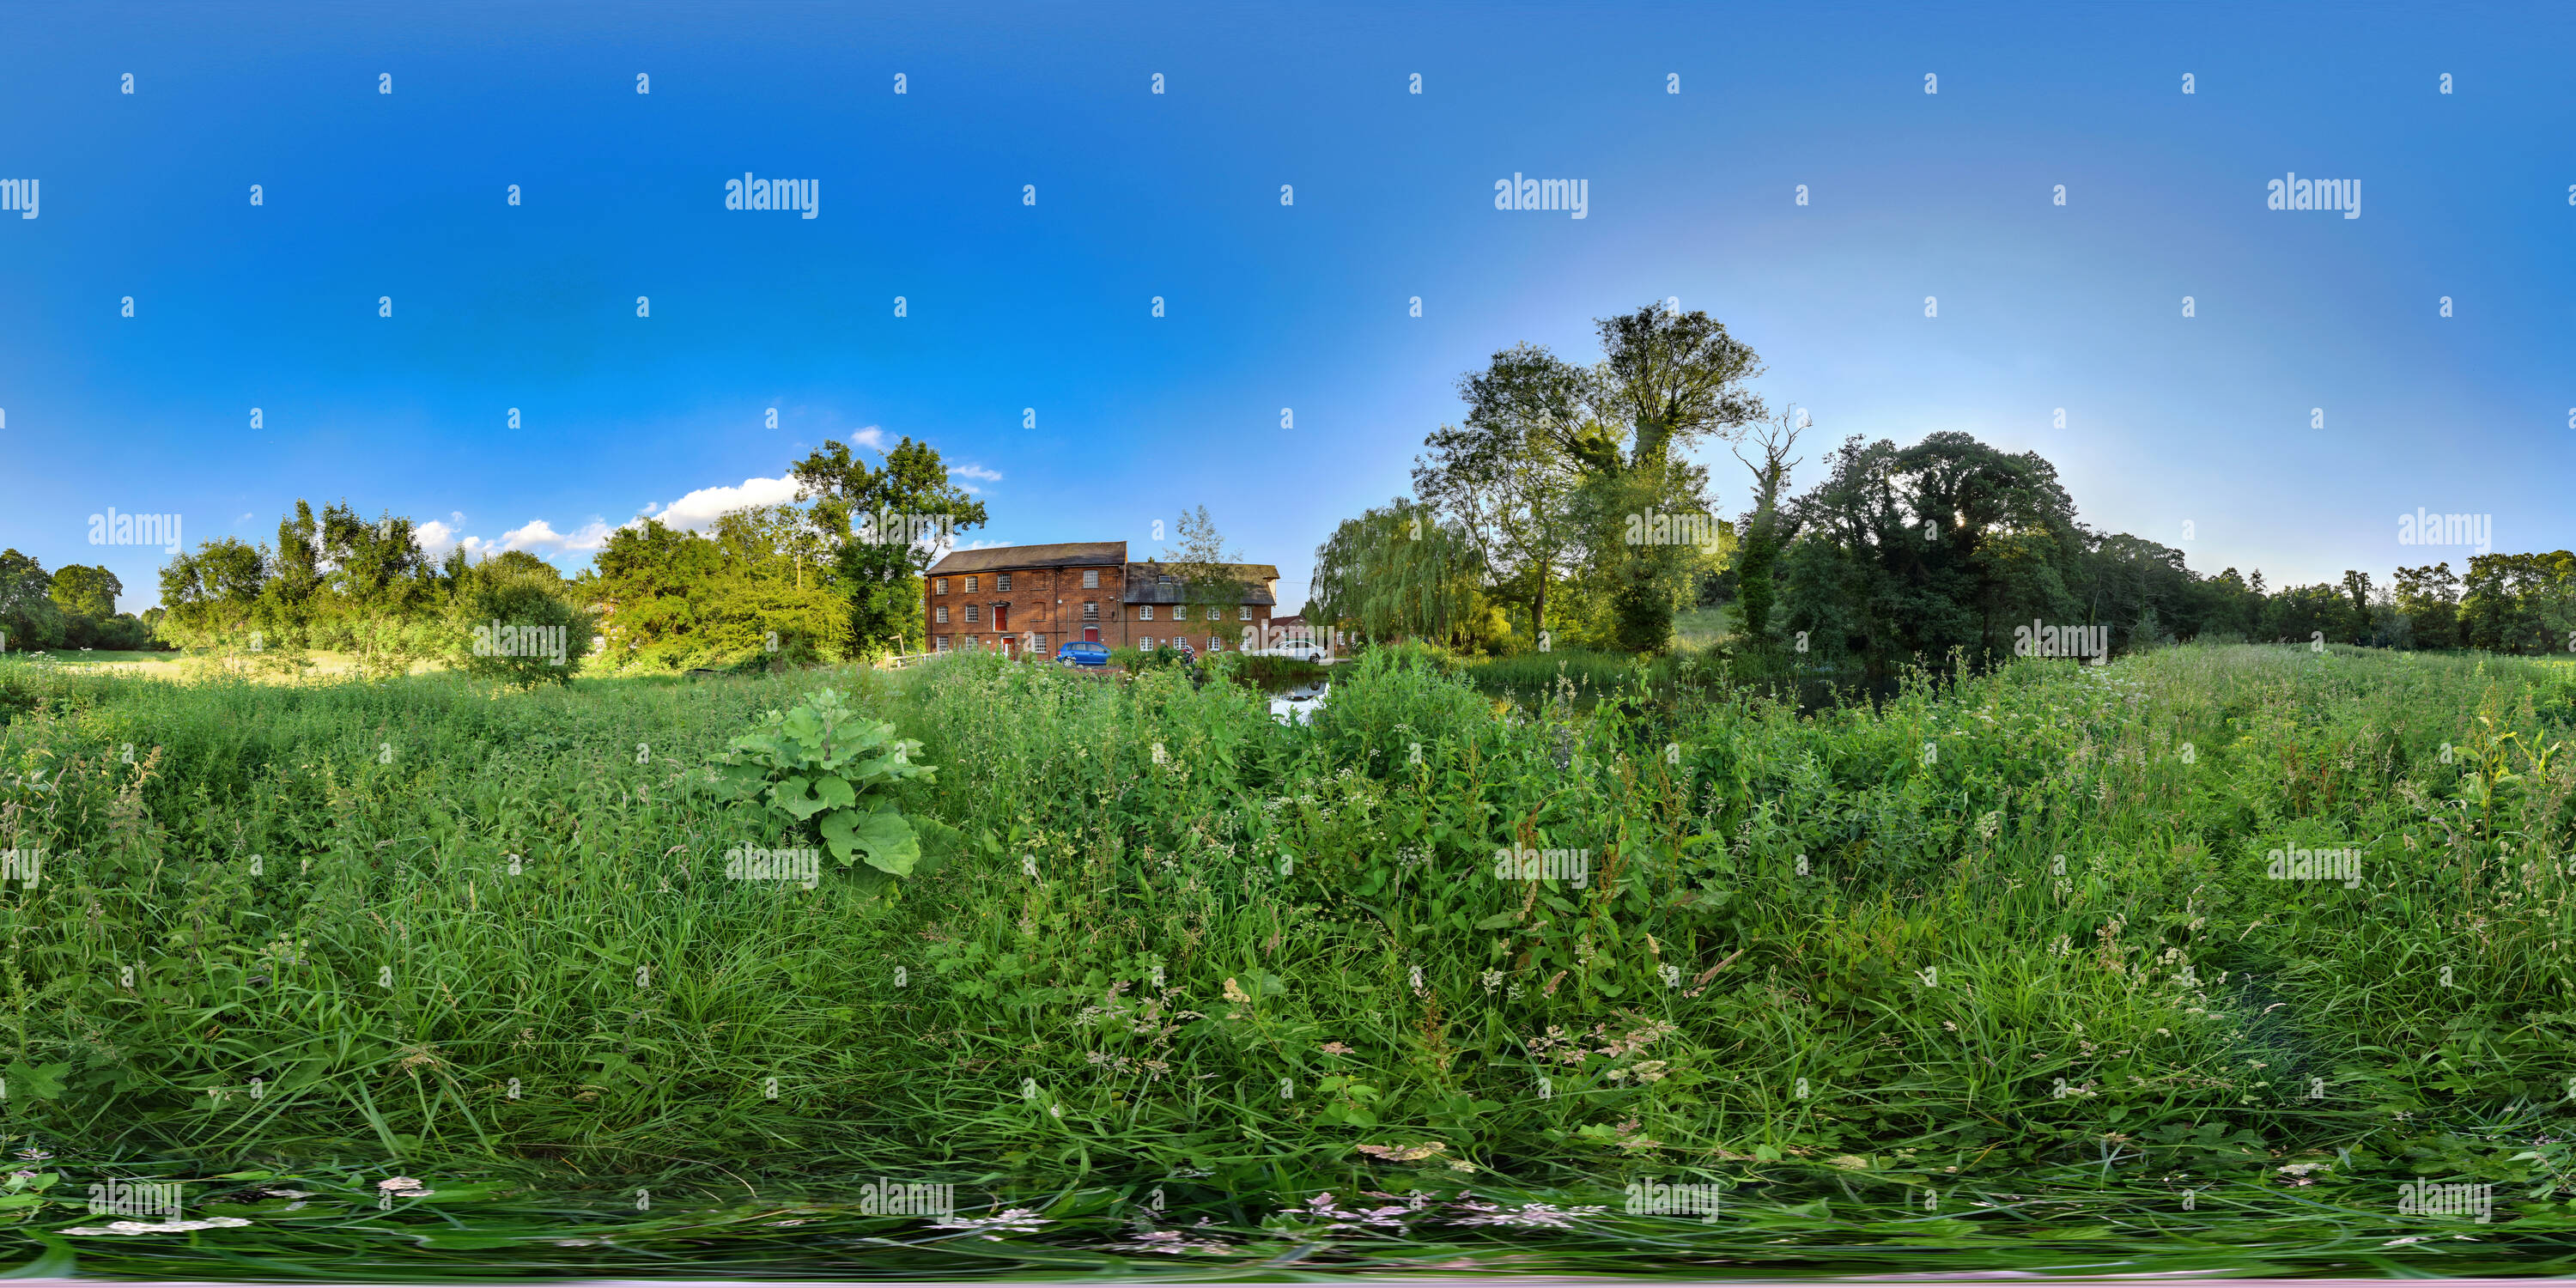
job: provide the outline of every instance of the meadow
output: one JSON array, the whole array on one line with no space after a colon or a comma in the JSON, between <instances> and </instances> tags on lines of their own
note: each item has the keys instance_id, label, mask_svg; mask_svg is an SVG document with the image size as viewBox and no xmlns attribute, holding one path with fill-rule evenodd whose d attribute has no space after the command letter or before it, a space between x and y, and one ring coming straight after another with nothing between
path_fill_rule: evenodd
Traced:
<instances>
[{"instance_id":1,"label":"meadow","mask_svg":"<svg viewBox=\"0 0 2576 1288\"><path fill-rule=\"evenodd\" d=\"M1808 713L1677 665L1655 685L1593 693L1570 665L1515 703L1398 648L1339 665L1311 725L1281 725L1256 691L1157 669L1111 683L996 658L698 681L624 676L516 693L448 674L288 682L0 662L0 846L42 854L0 890L7 1180L0 1231L36 1269L267 1274L1043 1273L1460 1268L1690 1274L1971 1267L2566 1274L2574 1177L2568 890L2576 671L2550 662L2334 648L2182 645L2091 667L2035 661L1908 681L1886 701ZM937 777L899 788L902 809L965 838L906 878L864 882L824 857L817 883L727 879L728 852L815 843L716 792L708 767L761 716L829 685L912 740ZM94 1235L80 1189L108 1177L183 1181L188 1214L246 1224L137 1238ZM858 1188L880 1180L954 1185L951 1226L868 1208ZM2492 1186L2491 1221L2430 1220L2402 1206L2421 1182Z\"/></svg>"}]
</instances>

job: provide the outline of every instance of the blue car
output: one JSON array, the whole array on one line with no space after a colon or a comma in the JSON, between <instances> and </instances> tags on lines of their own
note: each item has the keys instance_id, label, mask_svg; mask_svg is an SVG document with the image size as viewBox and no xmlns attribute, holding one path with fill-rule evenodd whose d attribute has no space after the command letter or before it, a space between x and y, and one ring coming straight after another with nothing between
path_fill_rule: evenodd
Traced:
<instances>
[{"instance_id":1,"label":"blue car","mask_svg":"<svg viewBox=\"0 0 2576 1288\"><path fill-rule=\"evenodd\" d=\"M1108 666L1110 652L1107 646L1097 642L1075 641L1065 643L1058 649L1057 660L1060 665L1102 667Z\"/></svg>"}]
</instances>

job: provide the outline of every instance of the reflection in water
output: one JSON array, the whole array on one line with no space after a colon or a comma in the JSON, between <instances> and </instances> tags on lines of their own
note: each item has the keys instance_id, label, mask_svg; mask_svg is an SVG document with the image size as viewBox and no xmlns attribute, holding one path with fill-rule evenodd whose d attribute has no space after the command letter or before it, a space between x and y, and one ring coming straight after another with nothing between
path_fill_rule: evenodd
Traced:
<instances>
[{"instance_id":1,"label":"reflection in water","mask_svg":"<svg viewBox=\"0 0 2576 1288\"><path fill-rule=\"evenodd\" d=\"M1330 688L1330 681L1319 681L1293 687L1272 696L1270 700L1270 711L1275 720L1288 724L1303 724L1310 720L1314 711L1322 705Z\"/></svg>"}]
</instances>

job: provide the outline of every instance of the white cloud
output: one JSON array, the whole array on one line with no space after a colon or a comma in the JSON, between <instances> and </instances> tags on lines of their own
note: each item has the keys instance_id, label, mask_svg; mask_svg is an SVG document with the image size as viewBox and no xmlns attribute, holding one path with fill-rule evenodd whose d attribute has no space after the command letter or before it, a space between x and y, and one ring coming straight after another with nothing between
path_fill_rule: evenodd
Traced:
<instances>
[{"instance_id":1,"label":"white cloud","mask_svg":"<svg viewBox=\"0 0 2576 1288\"><path fill-rule=\"evenodd\" d=\"M496 548L502 551L514 550L547 551L552 553L591 552L604 548L611 530L603 521L594 518L568 534L556 533L544 519L537 519L504 534Z\"/></svg>"},{"instance_id":2,"label":"white cloud","mask_svg":"<svg viewBox=\"0 0 2576 1288\"><path fill-rule=\"evenodd\" d=\"M1001 480L1003 476L998 472L977 464L950 467L948 472L952 475L975 479L988 482Z\"/></svg>"},{"instance_id":3,"label":"white cloud","mask_svg":"<svg viewBox=\"0 0 2576 1288\"><path fill-rule=\"evenodd\" d=\"M887 450L884 433L881 427L872 425L857 430L850 435L850 439L854 443L882 453Z\"/></svg>"},{"instance_id":4,"label":"white cloud","mask_svg":"<svg viewBox=\"0 0 2576 1288\"><path fill-rule=\"evenodd\" d=\"M665 506L649 504L641 514L657 518L666 526L679 530L700 531L712 527L720 515L739 509L792 503L796 498L797 486L792 476L783 475L777 478L749 478L738 486L722 486L698 489ZM641 517L623 526L641 526Z\"/></svg>"},{"instance_id":5,"label":"white cloud","mask_svg":"<svg viewBox=\"0 0 2576 1288\"><path fill-rule=\"evenodd\" d=\"M490 543L482 538L460 535L458 526L444 521L431 520L415 527L415 539L427 557L434 562L442 561L450 551L462 545L470 561L488 555L491 549ZM459 513L450 515L461 525L463 516Z\"/></svg>"}]
</instances>

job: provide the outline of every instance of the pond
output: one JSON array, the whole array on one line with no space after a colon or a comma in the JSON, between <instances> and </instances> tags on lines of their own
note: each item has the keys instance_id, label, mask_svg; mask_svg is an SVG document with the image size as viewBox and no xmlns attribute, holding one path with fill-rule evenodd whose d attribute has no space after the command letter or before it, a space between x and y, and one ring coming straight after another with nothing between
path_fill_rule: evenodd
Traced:
<instances>
[{"instance_id":1,"label":"pond","mask_svg":"<svg viewBox=\"0 0 2576 1288\"><path fill-rule=\"evenodd\" d=\"M1274 692L1270 696L1269 707L1273 718L1284 724L1303 724L1310 721L1314 712L1322 706L1330 689L1330 682L1326 680L1298 685Z\"/></svg>"}]
</instances>

